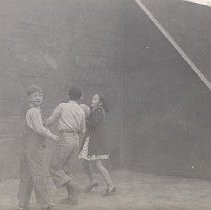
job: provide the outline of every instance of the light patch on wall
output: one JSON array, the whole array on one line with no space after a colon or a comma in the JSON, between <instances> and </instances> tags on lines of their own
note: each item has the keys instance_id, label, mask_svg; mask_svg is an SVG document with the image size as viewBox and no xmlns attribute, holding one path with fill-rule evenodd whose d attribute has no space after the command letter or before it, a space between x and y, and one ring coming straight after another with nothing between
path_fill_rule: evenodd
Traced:
<instances>
[{"instance_id":1,"label":"light patch on wall","mask_svg":"<svg viewBox=\"0 0 211 210\"><path fill-rule=\"evenodd\" d=\"M187 1L199 4L204 5L211 6L211 0L185 0L183 1Z\"/></svg>"}]
</instances>

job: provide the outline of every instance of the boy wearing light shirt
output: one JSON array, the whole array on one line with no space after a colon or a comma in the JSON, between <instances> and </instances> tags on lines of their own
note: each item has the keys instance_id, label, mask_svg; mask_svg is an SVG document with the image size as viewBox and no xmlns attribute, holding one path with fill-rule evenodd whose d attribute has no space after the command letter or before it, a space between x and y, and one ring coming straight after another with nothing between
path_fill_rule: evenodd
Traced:
<instances>
[{"instance_id":1,"label":"boy wearing light shirt","mask_svg":"<svg viewBox=\"0 0 211 210\"><path fill-rule=\"evenodd\" d=\"M52 114L48 119L46 123L48 125L50 125L57 121L58 123L58 128L60 135L60 140L57 146L56 150L56 154L53 158L57 157L57 161L51 161L50 173L51 173L54 182L57 187L65 187L68 193L68 197L62 201L70 204L78 204L78 187L76 183L72 174L72 167L76 159L79 152L79 145L80 135L82 135L86 132L85 115L83 109L79 106L78 101L82 97L82 92L79 88L73 87L68 91L69 98L69 102L59 104L55 109Z\"/></svg>"}]
</instances>

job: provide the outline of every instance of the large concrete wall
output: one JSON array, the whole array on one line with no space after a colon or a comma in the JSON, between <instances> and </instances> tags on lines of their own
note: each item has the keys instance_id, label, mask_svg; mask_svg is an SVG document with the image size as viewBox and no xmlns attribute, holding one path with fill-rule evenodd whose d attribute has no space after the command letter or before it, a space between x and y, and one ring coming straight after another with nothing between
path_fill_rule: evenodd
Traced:
<instances>
[{"instance_id":1,"label":"large concrete wall","mask_svg":"<svg viewBox=\"0 0 211 210\"><path fill-rule=\"evenodd\" d=\"M24 91L29 84L36 83L44 89L45 101L43 108L46 115L60 102L66 100L66 92L69 85L79 85L86 93L84 100L87 102L91 95L98 91L106 95L110 104L110 113L108 117L108 135L113 165L127 167L133 170L141 170L146 172L194 177L210 177L211 168L209 163L211 151L210 142L210 124L211 114L209 110L211 99L207 89L198 79L187 64L182 59L134 1L126 0L35 0L0 0L0 26L1 30L0 37L1 50L0 55L1 70L0 95L0 156L1 178L7 178L16 177L18 173L18 141L21 128L20 123L21 111L25 101Z\"/></svg>"}]
</instances>

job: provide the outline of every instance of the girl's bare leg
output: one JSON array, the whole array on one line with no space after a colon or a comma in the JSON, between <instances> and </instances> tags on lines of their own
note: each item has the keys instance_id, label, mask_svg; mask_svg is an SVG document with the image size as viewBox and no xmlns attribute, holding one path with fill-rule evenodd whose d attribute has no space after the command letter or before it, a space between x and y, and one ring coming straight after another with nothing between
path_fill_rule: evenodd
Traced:
<instances>
[{"instance_id":1,"label":"girl's bare leg","mask_svg":"<svg viewBox=\"0 0 211 210\"><path fill-rule=\"evenodd\" d=\"M108 171L102 164L101 160L96 160L95 163L95 165L97 169L101 175L104 179L108 187L109 188L113 188L115 186L112 180Z\"/></svg>"}]
</instances>

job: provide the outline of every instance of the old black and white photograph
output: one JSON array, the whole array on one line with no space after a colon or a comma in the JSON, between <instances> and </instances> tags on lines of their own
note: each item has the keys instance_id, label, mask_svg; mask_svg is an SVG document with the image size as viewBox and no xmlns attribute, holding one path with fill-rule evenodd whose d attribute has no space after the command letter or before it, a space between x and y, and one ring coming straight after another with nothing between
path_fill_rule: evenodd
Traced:
<instances>
[{"instance_id":1,"label":"old black and white photograph","mask_svg":"<svg viewBox=\"0 0 211 210\"><path fill-rule=\"evenodd\" d=\"M165 210L211 210L211 0L0 0L0 210Z\"/></svg>"}]
</instances>

